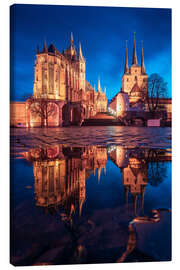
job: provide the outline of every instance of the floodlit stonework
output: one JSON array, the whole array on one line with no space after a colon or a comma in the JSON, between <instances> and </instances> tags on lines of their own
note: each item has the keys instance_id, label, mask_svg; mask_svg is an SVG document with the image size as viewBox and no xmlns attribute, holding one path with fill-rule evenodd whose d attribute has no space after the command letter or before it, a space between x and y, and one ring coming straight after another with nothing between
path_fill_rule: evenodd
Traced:
<instances>
[{"instance_id":1,"label":"floodlit stonework","mask_svg":"<svg viewBox=\"0 0 180 270\"><path fill-rule=\"evenodd\" d=\"M86 62L82 52L81 44L79 42L79 49L78 54L75 47L72 34L71 32L70 44L68 48L61 53L57 49L52 43L48 48L45 42L42 52L37 47L37 52L35 58L33 94L34 101L32 105L27 99L24 114L24 118L20 117L18 112L21 110L22 105L18 102L14 104L11 111L11 115L16 114L10 124L16 126L17 123L29 127L41 126L42 124L45 126L56 126L76 124L80 124L85 119L90 118L100 112L107 112L107 100L106 93L103 92L100 85L100 79L98 82L98 91L95 90L86 79ZM43 123L39 113L35 113L31 106L37 105L37 108L42 100L42 99L48 102L49 107L52 107L52 102L53 104L54 110ZM19 117L21 121L18 122Z\"/></svg>"},{"instance_id":2,"label":"floodlit stonework","mask_svg":"<svg viewBox=\"0 0 180 270\"><path fill-rule=\"evenodd\" d=\"M143 100L147 92L148 77L145 70L144 59L143 48L142 46L141 62L141 66L138 65L136 50L136 44L135 39L134 37L134 42L133 55L132 64L129 68L128 61L128 56L127 45L126 47L125 66L124 70L124 74L122 78L122 92L126 93L129 95L129 99L131 104Z\"/></svg>"},{"instance_id":3,"label":"floodlit stonework","mask_svg":"<svg viewBox=\"0 0 180 270\"><path fill-rule=\"evenodd\" d=\"M86 198L86 181L90 176L92 174L96 174L96 170L99 182L103 170L105 170L108 157L106 148L94 146L89 146L85 148L78 148L64 147L61 145L54 145L56 146L49 147L45 149L41 148L34 148L23 154L28 161L33 163L33 171L35 183L34 182L35 194L35 198L36 206L47 208L55 208L61 205L65 209L66 218L70 221L72 221L72 217L77 209L78 206L79 210L79 214L81 215L83 205Z\"/></svg>"}]
</instances>

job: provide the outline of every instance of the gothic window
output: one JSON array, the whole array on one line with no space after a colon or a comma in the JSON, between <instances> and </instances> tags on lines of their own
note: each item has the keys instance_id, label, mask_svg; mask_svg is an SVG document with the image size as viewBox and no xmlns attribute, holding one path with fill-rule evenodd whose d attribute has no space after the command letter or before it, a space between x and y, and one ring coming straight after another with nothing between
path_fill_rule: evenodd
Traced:
<instances>
[{"instance_id":1,"label":"gothic window","mask_svg":"<svg viewBox=\"0 0 180 270\"><path fill-rule=\"evenodd\" d=\"M50 166L49 169L49 192L53 192L54 190L54 166Z\"/></svg>"},{"instance_id":2,"label":"gothic window","mask_svg":"<svg viewBox=\"0 0 180 270\"><path fill-rule=\"evenodd\" d=\"M135 81L137 81L137 76L135 76Z\"/></svg>"},{"instance_id":3,"label":"gothic window","mask_svg":"<svg viewBox=\"0 0 180 270\"><path fill-rule=\"evenodd\" d=\"M129 81L128 77L127 79L127 83Z\"/></svg>"},{"instance_id":4,"label":"gothic window","mask_svg":"<svg viewBox=\"0 0 180 270\"><path fill-rule=\"evenodd\" d=\"M54 72L53 65L50 65L49 68L49 93L52 94L53 94L54 82Z\"/></svg>"},{"instance_id":5,"label":"gothic window","mask_svg":"<svg viewBox=\"0 0 180 270\"><path fill-rule=\"evenodd\" d=\"M42 192L45 192L46 190L46 183L45 185L47 178L47 167L42 167Z\"/></svg>"},{"instance_id":6,"label":"gothic window","mask_svg":"<svg viewBox=\"0 0 180 270\"><path fill-rule=\"evenodd\" d=\"M144 77L143 82L146 82L148 80L145 78Z\"/></svg>"}]
</instances>

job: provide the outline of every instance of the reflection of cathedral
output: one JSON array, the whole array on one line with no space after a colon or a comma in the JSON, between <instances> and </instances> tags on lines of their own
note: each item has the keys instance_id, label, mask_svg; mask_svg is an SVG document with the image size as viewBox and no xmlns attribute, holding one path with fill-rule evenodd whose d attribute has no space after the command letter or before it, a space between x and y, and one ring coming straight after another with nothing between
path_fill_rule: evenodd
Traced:
<instances>
[{"instance_id":1,"label":"reflection of cathedral","mask_svg":"<svg viewBox=\"0 0 180 270\"><path fill-rule=\"evenodd\" d=\"M144 203L144 199L145 189L148 182L153 180L148 178L153 176L154 180L157 180L161 182L164 174L163 166L162 168L159 164L159 162L165 162L171 160L171 152L163 150L147 149L138 149L134 148L130 149L123 148L122 146L112 146L108 148L108 153L110 158L122 172L122 181L124 188L126 202L128 205L129 199L133 204L134 214L136 214L138 199L139 196L141 203L141 209L143 209ZM148 167L152 169L152 171L148 171Z\"/></svg>"},{"instance_id":2,"label":"reflection of cathedral","mask_svg":"<svg viewBox=\"0 0 180 270\"><path fill-rule=\"evenodd\" d=\"M86 180L92 173L98 170L98 179L100 179L102 168L105 170L107 159L107 155L106 148L104 148L93 146L77 148L54 146L46 149L33 149L25 154L27 159L31 162L33 162L33 167L35 182L35 195L36 205L47 208L52 208L56 209L58 206L62 206L66 213L67 218L70 219L75 212L77 205L79 205L79 213L81 216L82 207L85 201L86 193Z\"/></svg>"},{"instance_id":3,"label":"reflection of cathedral","mask_svg":"<svg viewBox=\"0 0 180 270\"><path fill-rule=\"evenodd\" d=\"M137 200L139 194L141 198L141 207L143 207L144 199L144 194L148 179L147 171L148 167L144 159L140 159L135 155L131 154L133 155L130 155L129 162L128 166L122 169L122 175L123 183L125 191L126 201L128 204L128 194L130 193L132 197L134 207L134 211L136 214Z\"/></svg>"},{"instance_id":4,"label":"reflection of cathedral","mask_svg":"<svg viewBox=\"0 0 180 270\"><path fill-rule=\"evenodd\" d=\"M28 100L25 102L15 102L11 103L11 107L12 115L11 124L16 126L19 122L29 127L40 126L42 121L40 113L34 113L32 106L39 106L40 100L44 99L49 102L49 112L53 102L54 109L52 113L50 112L48 116L48 126L58 126L72 124L79 124L84 118L90 118L100 112L107 112L107 102L106 93L102 91L99 80L98 82L98 92L86 80L86 62L82 52L81 44L79 42L79 49L78 54L75 47L72 34L71 32L70 44L68 48L61 53L57 49L52 43L48 48L45 42L42 52L38 49L35 58L34 83L33 88L33 98L37 101L32 104Z\"/></svg>"},{"instance_id":5,"label":"reflection of cathedral","mask_svg":"<svg viewBox=\"0 0 180 270\"><path fill-rule=\"evenodd\" d=\"M60 145L56 145L45 149L32 149L24 155L27 160L33 163L33 167L35 183L35 197L36 205L44 208L45 209L53 209L56 211L60 205L64 210L66 219L72 222L72 217L78 206L80 216L86 197L86 181L97 170L98 181L100 181L102 170L106 171L106 164L109 156L112 161L122 171L122 183L124 187L126 202L131 201L133 205L134 214L136 214L138 198L139 196L141 203L141 209L143 209L145 188L148 182L148 166L149 162L157 163L158 161L162 162L171 160L171 153L164 151L157 151L145 149L126 149L120 146L111 146L107 148L95 146L77 147L69 147ZM159 170L158 174L162 174Z\"/></svg>"},{"instance_id":6,"label":"reflection of cathedral","mask_svg":"<svg viewBox=\"0 0 180 270\"><path fill-rule=\"evenodd\" d=\"M146 156L143 150L131 149L126 149L120 146L114 146L109 149L109 155L112 161L121 169L122 173L122 182L124 186L124 187L126 202L128 204L129 193L130 195L133 203L134 213L136 213L138 195L140 195L141 199L141 207L143 207L144 200L144 196L145 188L147 184L148 180L148 166Z\"/></svg>"}]
</instances>

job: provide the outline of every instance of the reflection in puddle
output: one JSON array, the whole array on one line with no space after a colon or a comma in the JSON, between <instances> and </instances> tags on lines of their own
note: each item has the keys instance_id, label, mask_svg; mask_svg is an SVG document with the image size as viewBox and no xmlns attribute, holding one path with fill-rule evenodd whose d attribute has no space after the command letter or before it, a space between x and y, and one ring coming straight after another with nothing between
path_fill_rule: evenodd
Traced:
<instances>
[{"instance_id":1,"label":"reflection in puddle","mask_svg":"<svg viewBox=\"0 0 180 270\"><path fill-rule=\"evenodd\" d=\"M12 231L14 241L17 241L16 237L21 231L20 227L22 227L22 233L28 233L28 222L34 225L34 233L39 242L39 250L43 245L42 237L47 238L48 246L42 253L37 250L35 258L31 253L25 252L24 257L18 255L19 250L23 249L23 242L19 246L17 242L14 249L11 253L11 260L17 265L46 264L88 263L134 261L169 260L171 257L168 246L165 258L160 255L153 254L143 246L138 247L136 234L134 225L143 224L161 223L159 205L156 201L158 196L153 195L157 193L152 190L147 190L147 207L143 207L146 194L146 189L159 187L159 185L171 177L167 165L171 160L171 151L163 149L131 148L124 148L120 146L113 146L107 147L100 146L70 147L63 145L56 145L51 147L31 149L27 152L20 153L21 159L26 161L33 166L34 189L32 194L36 208L32 210L29 206L23 206L21 211L17 205L14 210L17 214L22 211L20 215L26 217L28 211L32 211L32 219L27 222L26 226L19 224L18 218L13 221ZM109 205L107 201L108 194L112 194L112 198L116 201L116 207ZM40 221L44 223L38 240L38 222L35 218L37 214ZM53 241L52 233L48 233L51 227L53 234L58 236L61 230L63 233L63 237ZM124 199L118 202L116 195L118 192L118 186L114 185L122 185L120 197ZM102 197L103 205L98 204L104 191L107 197ZM159 228L163 229L166 225L167 216ZM170 201L164 207L170 208ZM41 214L37 213L38 209L42 209ZM49 216L53 216L55 221L51 220ZM89 188L89 196L87 190L87 185ZM57 218L59 223L54 223ZM30 239L29 243L34 246ZM29 199L31 206L33 202ZM14 182L16 186L17 178ZM97 179L97 183L92 181ZM68 244L72 248L67 248ZM32 186L27 183L26 186ZM98 192L95 198L96 191Z\"/></svg>"}]
</instances>

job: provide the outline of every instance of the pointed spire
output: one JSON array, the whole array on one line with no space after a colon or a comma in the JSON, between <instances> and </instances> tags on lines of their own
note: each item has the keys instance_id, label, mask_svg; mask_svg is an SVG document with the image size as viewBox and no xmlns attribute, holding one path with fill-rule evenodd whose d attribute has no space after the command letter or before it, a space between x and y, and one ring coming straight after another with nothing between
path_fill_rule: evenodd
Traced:
<instances>
[{"instance_id":1,"label":"pointed spire","mask_svg":"<svg viewBox=\"0 0 180 270\"><path fill-rule=\"evenodd\" d=\"M106 87L104 87L104 92L106 96Z\"/></svg>"},{"instance_id":2,"label":"pointed spire","mask_svg":"<svg viewBox=\"0 0 180 270\"><path fill-rule=\"evenodd\" d=\"M125 61L124 74L125 74L129 72L128 61L128 54L127 43L127 39L126 41L126 52Z\"/></svg>"},{"instance_id":3,"label":"pointed spire","mask_svg":"<svg viewBox=\"0 0 180 270\"><path fill-rule=\"evenodd\" d=\"M81 44L79 41L79 58L82 58L83 57L82 53Z\"/></svg>"},{"instance_id":4,"label":"pointed spire","mask_svg":"<svg viewBox=\"0 0 180 270\"><path fill-rule=\"evenodd\" d=\"M134 33L134 41L133 54L132 65L137 65L138 64L137 61L136 48L135 34L135 31Z\"/></svg>"},{"instance_id":5,"label":"pointed spire","mask_svg":"<svg viewBox=\"0 0 180 270\"><path fill-rule=\"evenodd\" d=\"M128 204L128 191L129 193L128 188L127 186L124 187L125 193L125 202L127 206Z\"/></svg>"},{"instance_id":6,"label":"pointed spire","mask_svg":"<svg viewBox=\"0 0 180 270\"><path fill-rule=\"evenodd\" d=\"M96 85L94 83L94 89L96 92Z\"/></svg>"},{"instance_id":7,"label":"pointed spire","mask_svg":"<svg viewBox=\"0 0 180 270\"><path fill-rule=\"evenodd\" d=\"M71 35L70 42L71 46L73 46L73 33L71 31Z\"/></svg>"},{"instance_id":8,"label":"pointed spire","mask_svg":"<svg viewBox=\"0 0 180 270\"><path fill-rule=\"evenodd\" d=\"M136 215L137 203L137 194L132 194L133 204L134 215L136 216L137 214Z\"/></svg>"},{"instance_id":9,"label":"pointed spire","mask_svg":"<svg viewBox=\"0 0 180 270\"><path fill-rule=\"evenodd\" d=\"M100 168L102 167L98 168L98 182L100 182L101 172L102 168Z\"/></svg>"},{"instance_id":10,"label":"pointed spire","mask_svg":"<svg viewBox=\"0 0 180 270\"><path fill-rule=\"evenodd\" d=\"M100 79L99 77L98 82L98 91L101 92Z\"/></svg>"},{"instance_id":11,"label":"pointed spire","mask_svg":"<svg viewBox=\"0 0 180 270\"><path fill-rule=\"evenodd\" d=\"M145 186L142 186L141 189L141 209L145 208L144 207L144 198L145 190Z\"/></svg>"},{"instance_id":12,"label":"pointed spire","mask_svg":"<svg viewBox=\"0 0 180 270\"><path fill-rule=\"evenodd\" d=\"M46 41L44 41L43 53L44 52L48 52Z\"/></svg>"},{"instance_id":13,"label":"pointed spire","mask_svg":"<svg viewBox=\"0 0 180 270\"><path fill-rule=\"evenodd\" d=\"M145 70L144 60L143 47L143 40L142 42L142 47L141 60L141 72L142 74L146 73Z\"/></svg>"},{"instance_id":14,"label":"pointed spire","mask_svg":"<svg viewBox=\"0 0 180 270\"><path fill-rule=\"evenodd\" d=\"M37 54L39 54L39 46L37 46Z\"/></svg>"},{"instance_id":15,"label":"pointed spire","mask_svg":"<svg viewBox=\"0 0 180 270\"><path fill-rule=\"evenodd\" d=\"M81 216L82 212L82 207L84 202L85 201L81 199L79 203L79 216Z\"/></svg>"}]
</instances>

